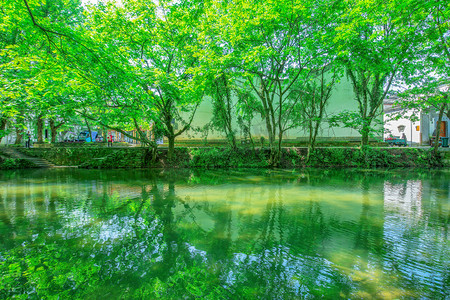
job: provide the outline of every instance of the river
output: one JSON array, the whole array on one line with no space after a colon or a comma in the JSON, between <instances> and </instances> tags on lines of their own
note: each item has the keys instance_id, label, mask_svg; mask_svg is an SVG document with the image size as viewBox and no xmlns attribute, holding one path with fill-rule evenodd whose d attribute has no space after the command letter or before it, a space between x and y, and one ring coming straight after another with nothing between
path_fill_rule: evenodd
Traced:
<instances>
[{"instance_id":1,"label":"river","mask_svg":"<svg viewBox=\"0 0 450 300\"><path fill-rule=\"evenodd\" d=\"M154 298L265 299L361 298L386 299L444 299L450 297L450 246L449 241L450 203L450 172L446 170L345 170L323 169L290 171L279 170L83 170L62 168L0 172L0 299L22 295L31 298L49 297L95 299L101 298L122 299Z\"/></svg>"}]
</instances>

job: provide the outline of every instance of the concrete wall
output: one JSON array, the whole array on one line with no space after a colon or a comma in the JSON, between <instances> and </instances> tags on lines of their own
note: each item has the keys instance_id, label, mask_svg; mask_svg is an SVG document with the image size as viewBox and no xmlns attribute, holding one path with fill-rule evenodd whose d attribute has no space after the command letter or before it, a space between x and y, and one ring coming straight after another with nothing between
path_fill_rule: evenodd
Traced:
<instances>
[{"instance_id":1,"label":"concrete wall","mask_svg":"<svg viewBox=\"0 0 450 300\"><path fill-rule=\"evenodd\" d=\"M356 111L358 107L354 95L350 82L344 77L341 82L337 83L328 102L325 119L334 114L347 110ZM211 120L213 107L211 102L212 98L205 97L198 108L192 124L193 127L202 128ZM327 122L324 121L319 134L319 138L346 138L351 137L356 138L361 136L356 130L348 128L330 128ZM268 136L265 123L259 116L255 114L252 124L251 133L255 138L264 137ZM292 139L303 138L308 136L308 131L300 128L296 128L286 132L283 138ZM202 138L202 134L190 131L180 136L178 139L198 138ZM208 138L213 139L226 138L221 132L209 132ZM233 125L237 133L237 137L242 137L242 133L239 128L236 121L238 115L235 115L235 121ZM184 119L188 119L188 114L183 114ZM380 132L383 130L380 126ZM379 120L382 120L381 115Z\"/></svg>"},{"instance_id":2,"label":"concrete wall","mask_svg":"<svg viewBox=\"0 0 450 300\"><path fill-rule=\"evenodd\" d=\"M401 138L403 133L406 135L408 145L417 144L421 144L421 131L422 127L421 122L422 118L422 114L418 115L419 120L412 122L409 118L415 113L411 110L403 114L407 118L403 118L396 120L390 120L395 113L387 113L384 115L385 129L384 138L392 136ZM399 128L400 126L404 126L404 130L402 132Z\"/></svg>"},{"instance_id":3,"label":"concrete wall","mask_svg":"<svg viewBox=\"0 0 450 300\"><path fill-rule=\"evenodd\" d=\"M385 123L385 131L384 138L389 137L390 133L394 136L401 137L403 133L399 131L398 127L402 125L405 126L404 132L406 136L408 144L417 144L428 145L430 141L430 137L434 135L436 129L438 117L438 113L434 111L427 113L422 112L418 113L416 112L415 114L418 118L418 120L413 122L406 117L410 117L414 112L411 110L403 113L406 118L402 118L397 120L389 120L396 112L390 113L386 113L384 117ZM449 131L450 121L445 115L441 121L446 122L446 136L449 137Z\"/></svg>"},{"instance_id":4,"label":"concrete wall","mask_svg":"<svg viewBox=\"0 0 450 300\"><path fill-rule=\"evenodd\" d=\"M430 142L430 137L436 135L435 131L437 127L437 123L439 116L438 117L438 112L434 111L431 112L423 115L422 121L421 124L421 130L422 144L428 145ZM446 129L445 136L449 138L450 132L449 128L450 124L450 119L444 115L442 119L443 122L446 122Z\"/></svg>"},{"instance_id":5,"label":"concrete wall","mask_svg":"<svg viewBox=\"0 0 450 300\"><path fill-rule=\"evenodd\" d=\"M336 85L328 102L325 119L334 114L347 110L356 111L358 106L353 93L352 87L348 79L344 77ZM341 139L352 138L359 138L360 134L356 130L348 128L330 128L325 120L318 135L318 139L322 138L326 139L331 138ZM209 123L212 117L212 112L213 108L210 97L205 97L198 108L192 123L192 126L198 129L202 128ZM266 137L268 136L265 123L256 113L252 122L251 134L257 139L262 136ZM296 128L286 132L283 138L290 139L301 139L308 137L308 131L300 128ZM193 130L189 130L177 138L177 140L190 139L192 138L199 139L203 138L204 133ZM221 139L225 138L224 133L215 131L208 134L208 139ZM244 137L237 123L237 114L236 112L233 126L237 134L237 137ZM14 143L15 139L14 132L10 136L6 137L2 140L2 144L9 144ZM78 132L86 128L82 126L77 126L72 131ZM188 113L182 113L184 120L189 120L190 114ZM118 133L114 140L124 140ZM178 123L174 126L180 128L182 125ZM32 139L36 138L32 130ZM63 135L59 140L63 140Z\"/></svg>"}]
</instances>

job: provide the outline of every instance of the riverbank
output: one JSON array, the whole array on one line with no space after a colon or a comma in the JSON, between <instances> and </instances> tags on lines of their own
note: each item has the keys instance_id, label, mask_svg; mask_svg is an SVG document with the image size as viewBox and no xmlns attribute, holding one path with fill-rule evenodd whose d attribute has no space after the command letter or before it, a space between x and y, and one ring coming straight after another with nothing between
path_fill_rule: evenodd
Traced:
<instances>
[{"instance_id":1,"label":"riverbank","mask_svg":"<svg viewBox=\"0 0 450 300\"><path fill-rule=\"evenodd\" d=\"M0 170L17 169L21 169L34 168L39 167L31 161L23 158L16 157L12 157L7 148L0 148Z\"/></svg>"},{"instance_id":2,"label":"riverbank","mask_svg":"<svg viewBox=\"0 0 450 300\"><path fill-rule=\"evenodd\" d=\"M167 157L167 149L159 149L154 162L151 153L147 148L135 148L115 147L111 148L97 147L55 147L46 149L38 148L31 149L17 148L26 155L44 159L57 166L77 166L83 168L97 168L101 169L120 168L249 168L269 168L268 160L269 154L269 149L263 148L258 148L254 150L250 148L240 148L235 151L228 148L209 147L199 148L176 148L174 157L171 161ZM324 168L337 167L384 168L394 168L417 167L426 168L443 167L449 165L450 151L441 152L435 157L429 148L375 148L369 147L362 149L355 147L341 147L317 148L311 155L310 160L306 162L307 148L292 147L282 149L281 161L278 167L287 169L311 167L320 167Z\"/></svg>"},{"instance_id":3,"label":"riverbank","mask_svg":"<svg viewBox=\"0 0 450 300\"><path fill-rule=\"evenodd\" d=\"M27 160L23 159L9 158L0 158L0 170L9 170L20 169L37 168L37 166Z\"/></svg>"}]
</instances>

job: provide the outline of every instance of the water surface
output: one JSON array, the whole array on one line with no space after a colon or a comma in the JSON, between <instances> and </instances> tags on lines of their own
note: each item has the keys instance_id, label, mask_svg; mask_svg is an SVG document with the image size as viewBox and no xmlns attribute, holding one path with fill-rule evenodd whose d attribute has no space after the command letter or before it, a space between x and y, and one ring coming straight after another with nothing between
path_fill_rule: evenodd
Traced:
<instances>
[{"instance_id":1,"label":"water surface","mask_svg":"<svg viewBox=\"0 0 450 300\"><path fill-rule=\"evenodd\" d=\"M0 172L0 299L21 295L32 298L50 297L93 298L201 298L220 299L243 298L283 299L314 298L370 298L381 299L408 298L442 299L450 297L450 250L448 239L450 212L450 173L446 171L410 171L309 170L305 171L243 170L197 171L118 170L110 171L63 169Z\"/></svg>"}]
</instances>

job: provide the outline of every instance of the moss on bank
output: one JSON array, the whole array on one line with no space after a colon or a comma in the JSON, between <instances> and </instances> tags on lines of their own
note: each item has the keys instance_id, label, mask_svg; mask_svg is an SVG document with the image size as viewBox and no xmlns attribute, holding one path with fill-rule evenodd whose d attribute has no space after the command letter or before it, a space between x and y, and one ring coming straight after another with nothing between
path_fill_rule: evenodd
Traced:
<instances>
[{"instance_id":1,"label":"moss on bank","mask_svg":"<svg viewBox=\"0 0 450 300\"><path fill-rule=\"evenodd\" d=\"M257 149L241 148L236 151L226 148L176 148L175 157L171 162L167 158L167 149L160 149L155 162L151 161L151 152L145 148L125 148L57 147L49 149L23 149L26 154L43 158L57 165L77 166L88 168L160 168L168 167L177 168L266 168L270 167L268 163L269 149ZM306 161L307 150L303 148L283 148L279 168L327 167L351 167L374 168L421 167L439 167L444 165L442 155L434 156L430 149L404 148L375 148L367 147L362 149L341 147L343 148L317 148L311 155L309 162Z\"/></svg>"},{"instance_id":2,"label":"moss on bank","mask_svg":"<svg viewBox=\"0 0 450 300\"><path fill-rule=\"evenodd\" d=\"M35 168L36 166L35 164L25 159L16 158L12 158L7 155L8 154L2 153L0 151L0 170L16 169L20 169Z\"/></svg>"},{"instance_id":3,"label":"moss on bank","mask_svg":"<svg viewBox=\"0 0 450 300\"><path fill-rule=\"evenodd\" d=\"M51 162L56 165L63 166L74 166L101 167L106 168L110 167L117 168L138 168L142 167L142 155L146 150L142 148L120 148L82 147L76 146L78 147L62 147L44 148L22 149L18 149L26 155L43 158Z\"/></svg>"}]
</instances>

